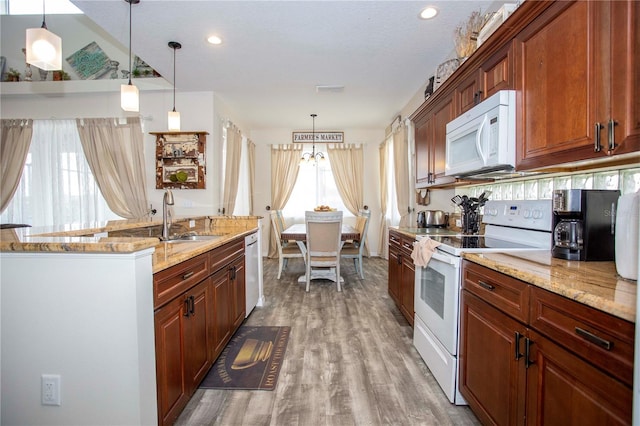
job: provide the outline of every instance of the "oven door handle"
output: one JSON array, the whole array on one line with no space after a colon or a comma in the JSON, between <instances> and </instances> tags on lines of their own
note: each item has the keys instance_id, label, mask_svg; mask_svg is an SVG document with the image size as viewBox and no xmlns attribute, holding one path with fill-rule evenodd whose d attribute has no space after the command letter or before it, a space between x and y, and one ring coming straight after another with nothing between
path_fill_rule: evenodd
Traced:
<instances>
[{"instance_id":1,"label":"oven door handle","mask_svg":"<svg viewBox=\"0 0 640 426\"><path fill-rule=\"evenodd\" d=\"M444 263L452 265L456 265L455 259L454 259L449 256L443 255L436 251L432 254L431 259Z\"/></svg>"}]
</instances>

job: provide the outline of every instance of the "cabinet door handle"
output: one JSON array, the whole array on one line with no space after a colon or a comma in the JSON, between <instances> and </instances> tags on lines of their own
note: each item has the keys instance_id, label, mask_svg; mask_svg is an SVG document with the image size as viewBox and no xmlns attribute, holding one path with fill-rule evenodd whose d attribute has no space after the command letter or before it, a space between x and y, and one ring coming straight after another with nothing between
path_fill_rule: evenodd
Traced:
<instances>
[{"instance_id":1,"label":"cabinet door handle","mask_svg":"<svg viewBox=\"0 0 640 426\"><path fill-rule=\"evenodd\" d=\"M524 355L519 352L520 343L520 340L523 336L518 332L516 330L515 335L515 360L517 361Z\"/></svg>"},{"instance_id":2,"label":"cabinet door handle","mask_svg":"<svg viewBox=\"0 0 640 426\"><path fill-rule=\"evenodd\" d=\"M608 150L612 152L615 148L615 126L619 123L611 118L608 123L609 128L608 135Z\"/></svg>"},{"instance_id":3,"label":"cabinet door handle","mask_svg":"<svg viewBox=\"0 0 640 426\"><path fill-rule=\"evenodd\" d=\"M478 281L478 284L482 287L490 291L493 291L495 288L496 287L483 281Z\"/></svg>"},{"instance_id":4,"label":"cabinet door handle","mask_svg":"<svg viewBox=\"0 0 640 426\"><path fill-rule=\"evenodd\" d=\"M190 307L189 298L186 298L184 301L184 312L183 316L188 317L190 316Z\"/></svg>"},{"instance_id":5,"label":"cabinet door handle","mask_svg":"<svg viewBox=\"0 0 640 426\"><path fill-rule=\"evenodd\" d=\"M529 338L525 338L525 368L528 369L531 365L535 363L535 362L530 360L530 347L532 343L530 339Z\"/></svg>"},{"instance_id":6,"label":"cabinet door handle","mask_svg":"<svg viewBox=\"0 0 640 426\"><path fill-rule=\"evenodd\" d=\"M601 347L608 351L610 351L613 347L613 342L603 339L597 336L590 332L579 327L575 327L575 331L577 335L578 335L584 339Z\"/></svg>"},{"instance_id":7,"label":"cabinet door handle","mask_svg":"<svg viewBox=\"0 0 640 426\"><path fill-rule=\"evenodd\" d=\"M189 278L194 275L194 271L190 271L182 275L182 280L185 280Z\"/></svg>"},{"instance_id":8,"label":"cabinet door handle","mask_svg":"<svg viewBox=\"0 0 640 426\"><path fill-rule=\"evenodd\" d=\"M190 314L193 316L195 316L195 299L193 295L189 297L190 301Z\"/></svg>"},{"instance_id":9,"label":"cabinet door handle","mask_svg":"<svg viewBox=\"0 0 640 426\"><path fill-rule=\"evenodd\" d=\"M402 263L402 254L399 253L397 256L397 261L398 265L401 265Z\"/></svg>"},{"instance_id":10,"label":"cabinet door handle","mask_svg":"<svg viewBox=\"0 0 640 426\"><path fill-rule=\"evenodd\" d=\"M594 142L594 152L600 152L602 148L601 143L600 136L601 130L603 127L602 123L596 122L594 128L595 132L594 137L595 135Z\"/></svg>"}]
</instances>

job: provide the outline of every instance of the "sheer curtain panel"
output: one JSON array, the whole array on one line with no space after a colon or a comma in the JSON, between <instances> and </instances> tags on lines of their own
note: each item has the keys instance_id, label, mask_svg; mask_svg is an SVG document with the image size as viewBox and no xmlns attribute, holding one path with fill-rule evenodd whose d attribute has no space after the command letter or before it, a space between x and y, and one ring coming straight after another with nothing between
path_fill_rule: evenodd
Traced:
<instances>
[{"instance_id":1,"label":"sheer curtain panel","mask_svg":"<svg viewBox=\"0 0 640 426\"><path fill-rule=\"evenodd\" d=\"M380 205L381 209L380 218L380 233L379 252L381 257L388 260L388 237L387 211L388 187L387 183L388 169L388 159L386 142L384 142L379 146L380 188Z\"/></svg>"},{"instance_id":2,"label":"sheer curtain panel","mask_svg":"<svg viewBox=\"0 0 640 426\"><path fill-rule=\"evenodd\" d=\"M35 226L47 226L99 222L120 218L110 210L100 192L83 152L76 125L75 120L34 120L32 140L24 167L24 171L17 190L13 198L2 215L2 221L12 223L26 223Z\"/></svg>"},{"instance_id":3,"label":"sheer curtain panel","mask_svg":"<svg viewBox=\"0 0 640 426\"><path fill-rule=\"evenodd\" d=\"M300 159L302 155L302 147L299 145L284 145L280 146L272 146L271 151L271 210L282 210L289 199L297 180L299 169ZM276 235L272 227L270 231L269 249L268 258L274 258L277 256Z\"/></svg>"},{"instance_id":4,"label":"sheer curtain panel","mask_svg":"<svg viewBox=\"0 0 640 426\"><path fill-rule=\"evenodd\" d=\"M346 145L344 146L337 146L328 148L327 150L333 176L339 193L346 208L355 216L364 207L363 194L363 177L364 173L363 156L363 146Z\"/></svg>"},{"instance_id":5,"label":"sheer curtain panel","mask_svg":"<svg viewBox=\"0 0 640 426\"><path fill-rule=\"evenodd\" d=\"M223 194L223 209L226 214L233 214L238 190L238 186L242 148L242 137L241 132L234 124L229 124L227 130L226 147L225 168Z\"/></svg>"},{"instance_id":6,"label":"sheer curtain panel","mask_svg":"<svg viewBox=\"0 0 640 426\"><path fill-rule=\"evenodd\" d=\"M127 219L142 218L149 214L149 204L147 196L144 163L143 135L139 117L130 117L122 124L118 118L77 119L77 128L85 155L101 191L109 206L117 214Z\"/></svg>"},{"instance_id":7,"label":"sheer curtain panel","mask_svg":"<svg viewBox=\"0 0 640 426\"><path fill-rule=\"evenodd\" d=\"M406 125L402 123L397 131L393 135L393 158L396 192L398 210L401 217L399 227L405 227L409 225L409 201L409 193L410 189L409 178L408 149Z\"/></svg>"},{"instance_id":8,"label":"sheer curtain panel","mask_svg":"<svg viewBox=\"0 0 640 426\"><path fill-rule=\"evenodd\" d=\"M33 125L33 121L29 119L5 119L1 120L0 149L0 176L1 180L0 187L0 213L4 212L17 189L22 175L32 137Z\"/></svg>"},{"instance_id":9,"label":"sheer curtain panel","mask_svg":"<svg viewBox=\"0 0 640 426\"><path fill-rule=\"evenodd\" d=\"M256 146L254 142L248 139L248 151L249 173L249 215L254 215L254 206L255 184L255 155Z\"/></svg>"}]
</instances>

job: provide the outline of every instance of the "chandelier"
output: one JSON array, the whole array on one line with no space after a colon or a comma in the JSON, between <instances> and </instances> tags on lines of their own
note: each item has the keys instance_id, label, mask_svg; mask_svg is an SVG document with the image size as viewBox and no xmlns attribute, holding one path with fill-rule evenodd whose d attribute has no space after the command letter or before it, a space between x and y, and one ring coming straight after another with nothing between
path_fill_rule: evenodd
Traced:
<instances>
[{"instance_id":1,"label":"chandelier","mask_svg":"<svg viewBox=\"0 0 640 426\"><path fill-rule=\"evenodd\" d=\"M301 164L308 163L313 160L314 165L319 161L323 161L325 158L323 153L319 151L317 153L315 150L315 119L317 116L317 114L311 114L312 120L312 151L303 153L300 162Z\"/></svg>"}]
</instances>

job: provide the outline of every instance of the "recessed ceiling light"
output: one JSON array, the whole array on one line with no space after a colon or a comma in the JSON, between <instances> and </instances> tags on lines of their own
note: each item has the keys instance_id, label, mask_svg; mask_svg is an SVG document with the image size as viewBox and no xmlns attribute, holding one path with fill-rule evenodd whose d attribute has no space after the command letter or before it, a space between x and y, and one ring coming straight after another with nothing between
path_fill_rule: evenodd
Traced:
<instances>
[{"instance_id":1,"label":"recessed ceiling light","mask_svg":"<svg viewBox=\"0 0 640 426\"><path fill-rule=\"evenodd\" d=\"M425 20L434 18L438 13L438 11L436 7L432 6L428 6L420 12L419 16L421 19L425 19Z\"/></svg>"},{"instance_id":2,"label":"recessed ceiling light","mask_svg":"<svg viewBox=\"0 0 640 426\"><path fill-rule=\"evenodd\" d=\"M218 45L222 43L222 39L219 37L215 35L214 35L207 37L207 41L211 44Z\"/></svg>"}]
</instances>

